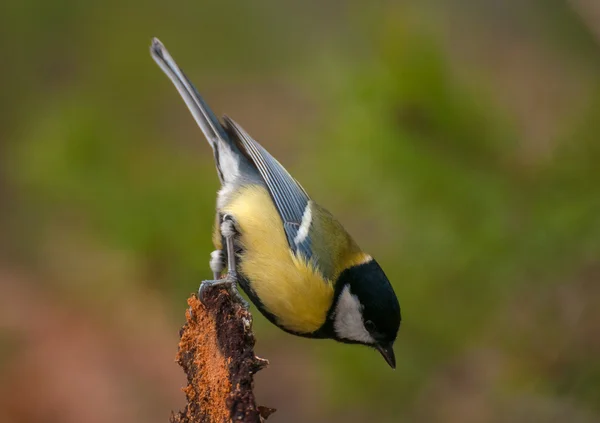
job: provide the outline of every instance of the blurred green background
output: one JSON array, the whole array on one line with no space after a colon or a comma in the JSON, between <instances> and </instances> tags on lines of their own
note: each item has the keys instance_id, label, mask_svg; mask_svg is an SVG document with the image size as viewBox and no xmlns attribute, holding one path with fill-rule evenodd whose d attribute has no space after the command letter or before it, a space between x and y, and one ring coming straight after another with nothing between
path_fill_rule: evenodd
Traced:
<instances>
[{"instance_id":1,"label":"blurred green background","mask_svg":"<svg viewBox=\"0 0 600 423\"><path fill-rule=\"evenodd\" d=\"M218 114L228 113L275 155L319 202L335 213L364 248L377 257L393 283L402 306L404 320L396 346L398 369L392 372L377 353L365 348L293 337L278 330L255 312L256 352L272 362L256 379L259 403L280 409L271 419L281 422L600 422L600 186L600 8L598 0L426 1L158 1L4 0L0 6L0 422L163 422L184 404L184 374L173 361L188 297L210 273L208 266L217 179L210 150L175 89L150 58L148 48L153 35L161 39Z\"/></svg>"}]
</instances>

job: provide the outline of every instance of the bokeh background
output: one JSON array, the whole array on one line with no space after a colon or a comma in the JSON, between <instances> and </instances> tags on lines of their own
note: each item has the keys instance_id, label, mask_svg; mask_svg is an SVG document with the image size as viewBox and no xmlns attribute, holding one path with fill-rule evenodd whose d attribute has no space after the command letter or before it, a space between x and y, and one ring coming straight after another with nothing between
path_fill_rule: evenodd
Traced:
<instances>
[{"instance_id":1,"label":"bokeh background","mask_svg":"<svg viewBox=\"0 0 600 423\"><path fill-rule=\"evenodd\" d=\"M0 9L0 422L163 422L184 404L184 374L174 361L187 298L210 273L208 266L217 179L210 150L173 86L151 60L148 49L152 35L160 38L217 112L230 114L283 163L318 201L330 209L385 268L400 299L404 320L396 346L398 369L392 372L376 352L360 347L297 338L284 334L255 312L256 352L272 362L256 379L259 403L278 408L273 422L600 422L600 105L600 3L596 0L431 1L216 1L110 0L99 2L69 0L3 0Z\"/></svg>"}]
</instances>

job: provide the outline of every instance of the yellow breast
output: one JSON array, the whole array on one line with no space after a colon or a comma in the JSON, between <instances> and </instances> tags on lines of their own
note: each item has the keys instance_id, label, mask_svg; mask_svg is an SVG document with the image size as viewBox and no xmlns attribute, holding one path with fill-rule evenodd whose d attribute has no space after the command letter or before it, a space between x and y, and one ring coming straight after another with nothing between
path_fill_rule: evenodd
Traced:
<instances>
[{"instance_id":1,"label":"yellow breast","mask_svg":"<svg viewBox=\"0 0 600 423\"><path fill-rule=\"evenodd\" d=\"M241 260L240 270L247 278L256 294L269 312L276 316L279 324L289 330L302 333L309 333L319 329L324 322L333 299L333 284L302 259L295 256L290 249L283 228L282 221L265 188L253 185L241 189L222 210L230 214L237 220L240 232L240 242L244 250Z\"/></svg>"}]
</instances>

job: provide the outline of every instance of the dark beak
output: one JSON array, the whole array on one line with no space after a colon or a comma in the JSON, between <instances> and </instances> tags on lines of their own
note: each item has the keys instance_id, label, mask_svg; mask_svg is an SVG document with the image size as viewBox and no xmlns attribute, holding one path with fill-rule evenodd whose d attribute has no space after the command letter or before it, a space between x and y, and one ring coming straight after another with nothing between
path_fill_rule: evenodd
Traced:
<instances>
[{"instance_id":1,"label":"dark beak","mask_svg":"<svg viewBox=\"0 0 600 423\"><path fill-rule=\"evenodd\" d=\"M394 369L396 368L396 362L395 355L392 344L388 345L376 345L377 350L378 350L391 368Z\"/></svg>"}]
</instances>

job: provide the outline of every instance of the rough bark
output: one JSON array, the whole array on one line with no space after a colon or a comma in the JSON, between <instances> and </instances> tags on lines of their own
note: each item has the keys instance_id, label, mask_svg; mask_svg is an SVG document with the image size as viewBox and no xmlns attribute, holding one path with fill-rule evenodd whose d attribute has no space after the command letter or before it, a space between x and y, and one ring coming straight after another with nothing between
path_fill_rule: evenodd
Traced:
<instances>
[{"instance_id":1,"label":"rough bark","mask_svg":"<svg viewBox=\"0 0 600 423\"><path fill-rule=\"evenodd\" d=\"M252 316L223 289L212 289L207 292L204 305L193 295L187 300L190 308L186 313L186 322L180 332L180 340L177 361L186 373L188 384L183 390L188 402L183 410L172 414L170 419L171 423L182 423L263 422L275 409L257 406L253 390L253 375L268 364L268 361L255 356L254 351L255 338L252 332Z\"/></svg>"}]
</instances>

